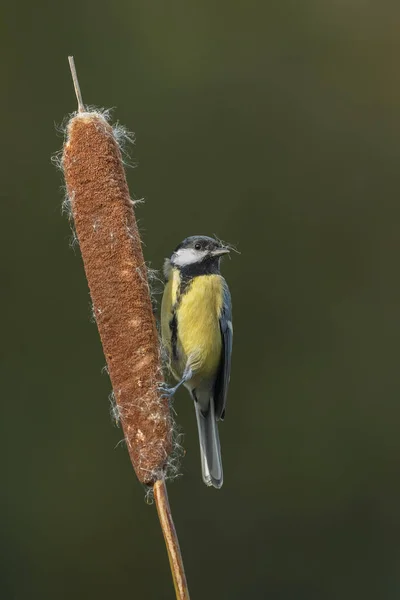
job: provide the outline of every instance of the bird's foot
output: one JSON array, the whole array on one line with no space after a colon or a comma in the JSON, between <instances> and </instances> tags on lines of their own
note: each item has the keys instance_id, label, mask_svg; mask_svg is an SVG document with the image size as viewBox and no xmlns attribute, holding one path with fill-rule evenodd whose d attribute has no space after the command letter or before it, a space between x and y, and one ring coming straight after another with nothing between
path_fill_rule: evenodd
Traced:
<instances>
[{"instance_id":1,"label":"bird's foot","mask_svg":"<svg viewBox=\"0 0 400 600\"><path fill-rule=\"evenodd\" d=\"M158 390L161 394L161 397L164 398L171 400L179 386L171 387L164 383L162 383L158 385Z\"/></svg>"}]
</instances>

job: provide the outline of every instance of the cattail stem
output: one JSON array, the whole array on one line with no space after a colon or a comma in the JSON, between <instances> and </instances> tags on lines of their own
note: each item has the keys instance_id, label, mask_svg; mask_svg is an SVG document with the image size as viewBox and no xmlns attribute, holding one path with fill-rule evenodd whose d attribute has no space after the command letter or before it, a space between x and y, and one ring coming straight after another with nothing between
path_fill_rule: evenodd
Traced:
<instances>
[{"instance_id":1,"label":"cattail stem","mask_svg":"<svg viewBox=\"0 0 400 600\"><path fill-rule=\"evenodd\" d=\"M163 533L168 555L176 593L176 598L180 600L189 600L189 592L185 575L183 562L178 539L174 525L168 499L166 484L163 478L154 482L154 497L161 526Z\"/></svg>"},{"instance_id":2,"label":"cattail stem","mask_svg":"<svg viewBox=\"0 0 400 600\"><path fill-rule=\"evenodd\" d=\"M78 104L78 112L84 112L85 110L82 97L78 79L75 65L74 58L73 56L69 56L68 59L70 67L73 83Z\"/></svg>"},{"instance_id":3,"label":"cattail stem","mask_svg":"<svg viewBox=\"0 0 400 600\"><path fill-rule=\"evenodd\" d=\"M167 546L177 599L189 599L182 559L168 501L164 477L167 464L172 448L172 421L168 400L161 396L160 389L162 374L158 336L152 308L147 273L139 234L127 184L120 150L112 128L100 112L85 112L73 58L68 57L78 103L78 113L69 121L62 163L72 214L93 304L93 308L105 355L120 419L133 466L140 482L153 487L161 526Z\"/></svg>"}]
</instances>

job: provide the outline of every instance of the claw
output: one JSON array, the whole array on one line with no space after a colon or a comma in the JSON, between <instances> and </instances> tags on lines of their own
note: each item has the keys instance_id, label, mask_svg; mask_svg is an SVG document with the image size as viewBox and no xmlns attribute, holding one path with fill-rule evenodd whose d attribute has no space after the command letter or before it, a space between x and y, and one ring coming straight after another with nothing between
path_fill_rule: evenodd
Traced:
<instances>
[{"instance_id":1,"label":"claw","mask_svg":"<svg viewBox=\"0 0 400 600\"><path fill-rule=\"evenodd\" d=\"M176 387L170 387L165 384L159 384L158 389L161 393L161 397L164 398L168 398L168 399L172 398L176 390Z\"/></svg>"},{"instance_id":2,"label":"claw","mask_svg":"<svg viewBox=\"0 0 400 600\"><path fill-rule=\"evenodd\" d=\"M173 387L168 387L165 383L161 383L158 385L158 389L161 393L161 397L171 399L182 384L189 380L192 375L191 369L185 369L182 379Z\"/></svg>"}]
</instances>

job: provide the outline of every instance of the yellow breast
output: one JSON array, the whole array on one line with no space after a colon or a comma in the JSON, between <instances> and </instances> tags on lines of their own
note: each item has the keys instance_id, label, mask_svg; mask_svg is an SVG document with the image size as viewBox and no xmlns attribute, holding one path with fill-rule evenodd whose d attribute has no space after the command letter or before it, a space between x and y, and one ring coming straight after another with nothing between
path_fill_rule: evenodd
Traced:
<instances>
[{"instance_id":1,"label":"yellow breast","mask_svg":"<svg viewBox=\"0 0 400 600\"><path fill-rule=\"evenodd\" d=\"M208 378L214 375L220 362L222 345L219 320L222 302L222 289L220 277L216 275L207 275L194 277L189 284L186 292L180 295L180 280L179 271L174 270L164 292L162 310L162 334L164 343L169 351L172 369L176 377L180 378L188 362L196 376L203 378ZM171 332L169 324L175 311L177 322L177 358L172 357Z\"/></svg>"}]
</instances>

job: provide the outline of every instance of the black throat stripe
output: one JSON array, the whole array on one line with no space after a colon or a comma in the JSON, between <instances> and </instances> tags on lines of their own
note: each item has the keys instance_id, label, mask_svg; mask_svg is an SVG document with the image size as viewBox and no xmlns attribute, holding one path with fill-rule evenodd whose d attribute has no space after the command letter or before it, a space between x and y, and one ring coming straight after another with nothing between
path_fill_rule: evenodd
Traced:
<instances>
[{"instance_id":1,"label":"black throat stripe","mask_svg":"<svg viewBox=\"0 0 400 600\"><path fill-rule=\"evenodd\" d=\"M195 277L216 274L220 274L219 262L220 262L219 258L211 257L199 262L195 263L179 268L180 276L180 282L179 295L181 296L187 293L191 282Z\"/></svg>"}]
</instances>

